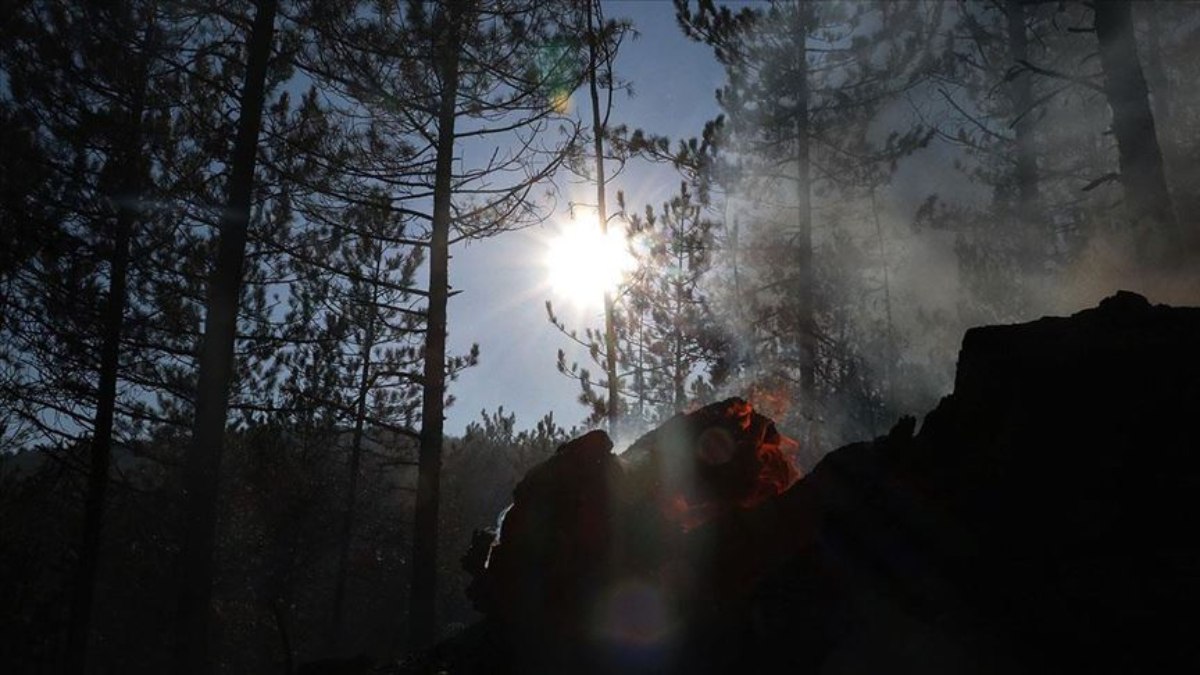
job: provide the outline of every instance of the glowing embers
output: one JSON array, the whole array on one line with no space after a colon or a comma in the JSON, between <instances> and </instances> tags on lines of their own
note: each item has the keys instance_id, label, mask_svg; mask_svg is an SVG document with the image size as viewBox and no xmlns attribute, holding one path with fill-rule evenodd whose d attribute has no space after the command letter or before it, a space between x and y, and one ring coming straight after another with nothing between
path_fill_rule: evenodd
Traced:
<instances>
[{"instance_id":1,"label":"glowing embers","mask_svg":"<svg viewBox=\"0 0 1200 675\"><path fill-rule=\"evenodd\" d=\"M613 227L606 233L602 233L594 214L588 217L580 217L564 224L559 235L549 242L546 260L549 282L554 292L579 306L599 306L605 293L614 293L629 273L634 269L635 261L620 228Z\"/></svg>"}]
</instances>

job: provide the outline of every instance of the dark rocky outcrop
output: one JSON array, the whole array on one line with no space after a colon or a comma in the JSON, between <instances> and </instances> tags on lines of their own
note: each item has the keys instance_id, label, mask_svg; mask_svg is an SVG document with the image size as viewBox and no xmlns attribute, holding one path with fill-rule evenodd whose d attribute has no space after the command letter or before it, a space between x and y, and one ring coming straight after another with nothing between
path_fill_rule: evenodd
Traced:
<instances>
[{"instance_id":1,"label":"dark rocky outcrop","mask_svg":"<svg viewBox=\"0 0 1200 675\"><path fill-rule=\"evenodd\" d=\"M1057 672L1200 672L1194 615L1200 598L1200 539L1190 525L1200 516L1200 310L1151 306L1143 297L1123 292L1068 318L1046 318L1026 324L977 328L965 334L954 391L929 415L915 437L903 423L887 437L843 448L829 455L792 493L807 493L821 520L817 537L758 590L753 611L779 618L739 648L777 664L791 660L792 648L776 646L799 627L794 617L826 602L811 629L840 616L834 636L811 646L829 672ZM833 572L839 589L832 601L779 593L814 567Z\"/></svg>"},{"instance_id":2,"label":"dark rocky outcrop","mask_svg":"<svg viewBox=\"0 0 1200 675\"><path fill-rule=\"evenodd\" d=\"M428 657L451 672L607 672L740 673L744 672L907 673L1200 672L1197 611L1200 597L1200 460L1200 309L1152 306L1142 297L1123 292L1071 317L972 329L964 338L954 389L915 432L915 419L902 419L888 436L835 450L792 487L788 470L770 466L785 443L759 415L743 428L727 403L648 440L621 460L611 454L605 436L589 435L575 441L521 483L511 518L531 499L492 555L489 619ZM687 492L673 481L681 476L696 487L688 502L704 517L680 520L660 497ZM748 464L728 473L700 471L706 457L742 457ZM733 444L706 447L713 426L727 429Z\"/></svg>"}]
</instances>

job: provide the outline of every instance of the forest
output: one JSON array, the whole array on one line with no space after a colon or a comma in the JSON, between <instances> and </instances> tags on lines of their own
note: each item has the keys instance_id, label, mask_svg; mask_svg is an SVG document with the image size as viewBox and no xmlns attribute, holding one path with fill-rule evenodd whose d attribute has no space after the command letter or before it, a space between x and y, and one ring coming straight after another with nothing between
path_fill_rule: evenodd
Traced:
<instances>
[{"instance_id":1,"label":"forest","mask_svg":"<svg viewBox=\"0 0 1200 675\"><path fill-rule=\"evenodd\" d=\"M0 13L0 669L7 673L364 673L391 668L476 623L464 560L477 530L496 527L522 477L584 431L604 429L619 452L673 419L736 395L777 425L799 473L810 474L831 450L884 435L903 416L927 413L951 388L965 330L1079 311L1124 288L1167 304L1200 306L1200 2L1155 0L646 0L11 0ZM495 406L463 412L454 400L474 368L518 350L527 381L468 382ZM462 293L503 313L531 307L537 322L513 319L495 336L455 307ZM540 378L554 378L570 392L531 423L512 412ZM522 265L548 280L503 298L488 281L504 265ZM625 114L634 100L676 119L712 109L700 125L653 128ZM687 82L704 100L656 98L664 80ZM558 349L526 356L530 335L549 336ZM686 45L708 61L674 70Z\"/></svg>"}]
</instances>

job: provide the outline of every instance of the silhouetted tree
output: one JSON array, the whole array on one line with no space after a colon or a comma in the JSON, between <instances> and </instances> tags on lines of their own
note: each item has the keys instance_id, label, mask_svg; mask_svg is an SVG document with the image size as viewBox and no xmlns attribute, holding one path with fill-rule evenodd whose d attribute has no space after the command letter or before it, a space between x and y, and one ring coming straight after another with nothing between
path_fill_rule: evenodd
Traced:
<instances>
[{"instance_id":1,"label":"silhouetted tree","mask_svg":"<svg viewBox=\"0 0 1200 675\"><path fill-rule=\"evenodd\" d=\"M1178 236L1176 217L1164 175L1163 161L1146 83L1137 47L1130 2L1124 0L1099 0L1093 4L1100 59L1104 74L1104 90L1112 115L1112 131L1117 143L1121 181L1127 207L1135 228L1152 228L1168 241Z\"/></svg>"},{"instance_id":2,"label":"silhouetted tree","mask_svg":"<svg viewBox=\"0 0 1200 675\"><path fill-rule=\"evenodd\" d=\"M420 404L421 358L420 342L424 335L422 314L415 306L418 299L411 291L421 261L421 248L388 246L389 237L404 235L404 223L381 202L347 208L345 230L332 238L332 243L309 249L322 260L321 267L330 273L314 276L305 295L323 295L323 309L314 323L318 351L312 364L324 372L326 365L314 363L332 340L336 352L330 355L330 386L307 405L329 410L332 417L350 426L342 523L339 538L340 550L335 582L330 640L336 647L342 636L348 560L354 535L361 461L366 441L378 446L383 439L370 438L384 432L387 437L418 439L413 422ZM473 362L473 355L448 360L448 376L452 377Z\"/></svg>"},{"instance_id":3,"label":"silhouetted tree","mask_svg":"<svg viewBox=\"0 0 1200 675\"><path fill-rule=\"evenodd\" d=\"M609 215L607 205L607 185L604 144L612 105L612 95L615 84L613 65L617 45L624 28L618 23L604 24L602 9L599 0L584 0L584 31L588 58L585 72L589 91L592 155L597 202L597 219L602 235L607 235L609 227ZM611 291L606 289L604 295L604 344L607 397L604 403L607 423L611 434L616 434L621 412L614 303ZM605 110L601 113L601 87L608 89Z\"/></svg>"},{"instance_id":4,"label":"silhouetted tree","mask_svg":"<svg viewBox=\"0 0 1200 675\"><path fill-rule=\"evenodd\" d=\"M711 165L711 177L723 185L728 198L747 200L738 245L757 250L756 267L763 275L753 282L742 274L741 295L732 304L749 308L754 318L739 323L757 328L744 357L759 387L782 393L795 404L810 446L818 442L816 430L821 415L820 362L829 331L822 328L822 298L818 296L817 253L821 245L814 237L815 200L827 194L848 194L856 187L854 177L864 165L893 166L896 160L927 142L930 136L919 124L891 132L882 142L872 142L869 128L886 104L918 84L931 67L927 36L941 23L939 6L928 17L920 3L775 3L766 8L741 7L738 11L704 0L696 4L676 0L677 16L687 36L712 46L729 79L717 96L724 115L716 140L723 160ZM748 220L756 221L757 235L747 234Z\"/></svg>"},{"instance_id":5,"label":"silhouetted tree","mask_svg":"<svg viewBox=\"0 0 1200 675\"><path fill-rule=\"evenodd\" d=\"M186 459L184 481L187 502L179 581L179 627L176 665L178 673L211 673L210 628L219 468L224 438L230 386L234 370L234 346L250 212L268 68L274 40L277 0L261 0L257 5L251 30L246 40L247 56L239 103L238 132L229 161L230 171L226 187L228 200L221 216L217 260L210 279L205 315L205 332L200 351L193 433Z\"/></svg>"},{"instance_id":6,"label":"silhouetted tree","mask_svg":"<svg viewBox=\"0 0 1200 675\"><path fill-rule=\"evenodd\" d=\"M1056 34L1054 9L1015 0L1003 3L962 3L950 17L941 66L929 93L937 96L921 108L932 118L941 140L961 150L969 160L959 163L973 180L991 189L992 200L977 212L957 211L947 226L956 232L961 274L974 302L963 310L982 320L1012 320L1028 302L1033 275L1044 275L1053 257L1053 224L1056 212L1048 206L1062 197L1052 182L1057 163L1039 143L1037 132L1049 126L1048 107L1064 98L1072 85L1038 76L1030 64L1044 61ZM1042 192L1047 186L1050 197L1043 199Z\"/></svg>"},{"instance_id":7,"label":"silhouetted tree","mask_svg":"<svg viewBox=\"0 0 1200 675\"><path fill-rule=\"evenodd\" d=\"M726 344L707 301L706 282L715 248L714 223L684 182L676 195L656 210L647 204L643 214L626 214L625 195L618 193L620 212L628 218L626 237L633 268L618 289L613 315L620 384L618 393L626 402L622 417L623 433L639 433L695 405L710 402L715 387L723 382L727 366ZM557 369L581 383L580 400L593 411L586 423L599 424L607 420L607 397L597 392L588 368L567 361L565 351L559 350ZM605 368L604 334L598 329L586 329L582 337L567 327L548 306L551 321L563 333L586 350L593 364Z\"/></svg>"},{"instance_id":8,"label":"silhouetted tree","mask_svg":"<svg viewBox=\"0 0 1200 675\"><path fill-rule=\"evenodd\" d=\"M539 222L544 213L531 198L534 188L550 177L564 160L575 130L551 143L541 134L560 118L561 92L573 90L578 78L562 67L567 54L554 46L559 6L553 3L446 0L431 3L405 2L394 6L361 8L352 3L338 9L344 20L327 22L321 47L304 66L345 100L341 112L355 119L365 110L372 118L351 170L358 179L386 189L393 211L413 218L410 243L427 248L428 286L412 291L425 297L419 472L416 503L411 623L414 648L429 644L435 632L437 505L448 373L446 309L450 297L449 256L452 244Z\"/></svg>"},{"instance_id":9,"label":"silhouetted tree","mask_svg":"<svg viewBox=\"0 0 1200 675\"><path fill-rule=\"evenodd\" d=\"M129 430L129 395L118 387L129 380L135 349L125 335L128 291L136 230L155 216L145 197L152 191L148 156L159 156L169 141L158 124L174 78L157 67L167 39L155 2L132 2L100 7L73 2L57 9L25 3L7 21L0 62L7 84L2 105L10 120L14 154L5 156L5 230L13 232L4 267L4 356L7 374L4 417L15 422L14 437L24 428L66 447L79 447L70 437L85 439L91 450L86 464L82 539L74 571L64 666L69 673L85 671L112 457L122 423ZM21 175L40 177L41 183L22 182Z\"/></svg>"}]
</instances>

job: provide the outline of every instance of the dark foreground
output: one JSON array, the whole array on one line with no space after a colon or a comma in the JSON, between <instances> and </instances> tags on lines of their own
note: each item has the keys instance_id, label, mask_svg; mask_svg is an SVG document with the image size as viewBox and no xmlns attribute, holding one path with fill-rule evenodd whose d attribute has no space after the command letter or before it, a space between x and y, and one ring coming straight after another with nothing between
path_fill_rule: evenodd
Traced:
<instances>
[{"instance_id":1,"label":"dark foreground","mask_svg":"<svg viewBox=\"0 0 1200 675\"><path fill-rule=\"evenodd\" d=\"M901 420L887 437L840 448L799 481L784 458L788 444L769 422L733 399L681 418L641 441L618 461L604 435L593 433L564 446L520 485L499 542L484 569L485 545L463 560L478 573L471 595L488 618L404 666L407 672L492 673L973 673L1200 672L1196 609L1200 602L1200 445L1194 423L1200 415L1200 310L1152 306L1138 295L1121 293L1076 316L970 330L964 339L954 388L914 434L914 419Z\"/></svg>"}]
</instances>

